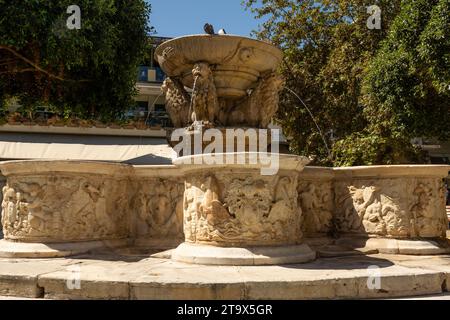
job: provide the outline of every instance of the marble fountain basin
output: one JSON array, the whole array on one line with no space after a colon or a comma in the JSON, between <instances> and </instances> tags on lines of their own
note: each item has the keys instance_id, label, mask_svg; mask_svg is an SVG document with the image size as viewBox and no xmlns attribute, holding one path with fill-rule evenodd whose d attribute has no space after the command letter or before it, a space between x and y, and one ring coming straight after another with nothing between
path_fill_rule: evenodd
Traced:
<instances>
[{"instance_id":1,"label":"marble fountain basin","mask_svg":"<svg viewBox=\"0 0 450 320\"><path fill-rule=\"evenodd\" d=\"M248 90L254 86L261 75L275 71L282 59L282 51L266 42L234 35L206 35L191 35L170 40L160 45L155 52L155 57L168 76L180 78L185 87L193 88L194 78L192 71L196 63L203 62L209 64L212 68L218 98L240 98L245 96Z\"/></svg>"}]
</instances>

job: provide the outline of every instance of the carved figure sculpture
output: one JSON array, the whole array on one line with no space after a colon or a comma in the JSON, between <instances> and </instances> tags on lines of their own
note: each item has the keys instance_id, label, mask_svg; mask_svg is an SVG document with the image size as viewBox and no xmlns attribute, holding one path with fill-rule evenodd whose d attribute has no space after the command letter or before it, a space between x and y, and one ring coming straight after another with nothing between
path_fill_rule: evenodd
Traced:
<instances>
[{"instance_id":1,"label":"carved figure sculpture","mask_svg":"<svg viewBox=\"0 0 450 320\"><path fill-rule=\"evenodd\" d=\"M261 78L249 96L233 107L227 120L227 124L238 125L247 125L253 127L265 128L267 127L278 108L279 98L279 93L284 83L283 79L275 73L269 73L269 74Z\"/></svg>"},{"instance_id":2,"label":"carved figure sculpture","mask_svg":"<svg viewBox=\"0 0 450 320\"><path fill-rule=\"evenodd\" d=\"M296 184L293 178L285 176L284 177L279 178L274 190L274 202L270 210L270 212L267 218L268 222L272 224L272 234L276 237L282 233L291 239L300 239L302 236L301 224L302 214L302 210L297 204L298 194L297 196ZM294 228L286 228L287 225L294 226Z\"/></svg>"},{"instance_id":3,"label":"carved figure sculpture","mask_svg":"<svg viewBox=\"0 0 450 320\"><path fill-rule=\"evenodd\" d=\"M295 196L293 195L292 188L293 185L289 177L281 177L276 185L275 192L274 203L272 207L268 216L269 220L274 223L278 221L285 221L289 219L292 215L294 209L293 200Z\"/></svg>"},{"instance_id":4,"label":"carved figure sculpture","mask_svg":"<svg viewBox=\"0 0 450 320\"><path fill-rule=\"evenodd\" d=\"M183 189L182 185L174 181L169 180L165 181L161 179L156 179L149 181L141 182L138 187L139 191L135 196L133 203L136 211L137 211L135 229L137 236L141 238L145 237L152 238L152 237L161 238L171 236L179 237L182 233L183 213Z\"/></svg>"},{"instance_id":5,"label":"carved figure sculpture","mask_svg":"<svg viewBox=\"0 0 450 320\"><path fill-rule=\"evenodd\" d=\"M192 72L194 79L194 86L192 96L193 112L192 117L192 121L198 121L209 122L210 124L214 124L219 112L219 104L215 85L212 72L208 64L200 62L194 65Z\"/></svg>"},{"instance_id":6,"label":"carved figure sculpture","mask_svg":"<svg viewBox=\"0 0 450 320\"><path fill-rule=\"evenodd\" d=\"M405 212L398 207L397 201L386 196L382 200L382 214L384 221L386 234L391 236L398 237L403 237L408 235L410 231L410 223L407 216Z\"/></svg>"},{"instance_id":7,"label":"carved figure sculpture","mask_svg":"<svg viewBox=\"0 0 450 320\"><path fill-rule=\"evenodd\" d=\"M119 180L108 180L96 175L75 177L60 176L56 174L48 177L37 176L25 181L11 179L10 184L14 186L4 199L3 204L10 208L3 213L10 212L8 220L15 220L5 226L5 238L14 240L31 239L35 241L43 241L47 239L63 242L73 240L80 241L88 239L103 239L119 234L124 237L128 231L128 226L124 216L125 208L129 207L127 203L121 204L122 199L128 195L122 192L126 185L114 182ZM105 196L107 194L114 194L114 203Z\"/></svg>"},{"instance_id":8,"label":"carved figure sculpture","mask_svg":"<svg viewBox=\"0 0 450 320\"><path fill-rule=\"evenodd\" d=\"M180 80L175 78L166 78L163 84L162 89L166 96L166 107L170 117L175 127L186 127L190 122L199 121L212 125L234 126L238 126L242 125L261 128L267 127L278 108L279 98L279 94L284 82L282 78L275 73L269 73L261 77L247 96L239 100L218 98L217 92L211 68L207 63L199 62L194 65L192 72L194 79L194 86L191 99Z\"/></svg>"},{"instance_id":9,"label":"carved figure sculpture","mask_svg":"<svg viewBox=\"0 0 450 320\"><path fill-rule=\"evenodd\" d=\"M177 128L185 127L188 126L191 115L189 113L190 102L190 98L189 94L185 90L183 85L179 79L166 78L163 83L161 88L166 98L166 109L172 121L173 125Z\"/></svg>"},{"instance_id":10,"label":"carved figure sculpture","mask_svg":"<svg viewBox=\"0 0 450 320\"><path fill-rule=\"evenodd\" d=\"M214 241L225 243L254 242L259 244L264 243L271 243L275 240L290 241L294 242L301 238L301 212L297 205L297 181L295 177L288 176L265 178L258 178L247 175L240 177L233 175L225 175L217 176L213 174L208 174L203 176L189 177L189 181L186 185L184 196L184 228L186 239L193 242ZM222 192L222 185L227 185L226 192Z\"/></svg>"},{"instance_id":11,"label":"carved figure sculpture","mask_svg":"<svg viewBox=\"0 0 450 320\"><path fill-rule=\"evenodd\" d=\"M185 183L185 188L183 205L184 209L184 231L186 239L195 242L196 238L196 228L198 216L197 215L201 201L199 201L200 197L203 193L201 190L189 183Z\"/></svg>"},{"instance_id":12,"label":"carved figure sculpture","mask_svg":"<svg viewBox=\"0 0 450 320\"><path fill-rule=\"evenodd\" d=\"M83 186L84 191L88 193L93 203L93 209L96 221L96 223L100 229L104 229L104 232L106 232L114 230L114 224L111 217L108 215L106 205L106 200L104 196L104 185L100 185L98 188L86 182Z\"/></svg>"},{"instance_id":13,"label":"carved figure sculpture","mask_svg":"<svg viewBox=\"0 0 450 320\"><path fill-rule=\"evenodd\" d=\"M382 235L386 233L386 228L385 223L382 216L382 204L378 199L374 198L372 204L368 205L363 218L363 225L366 232L373 234L378 234Z\"/></svg>"},{"instance_id":14,"label":"carved figure sculpture","mask_svg":"<svg viewBox=\"0 0 450 320\"><path fill-rule=\"evenodd\" d=\"M152 228L156 228L158 226L163 228L172 215L173 211L172 212L172 207L170 199L166 195L162 194L158 194L150 198L150 215L152 223Z\"/></svg>"},{"instance_id":15,"label":"carved figure sculpture","mask_svg":"<svg viewBox=\"0 0 450 320\"><path fill-rule=\"evenodd\" d=\"M204 193L203 200L199 207L200 211L210 224L213 225L220 223L227 220L231 217L228 211L220 201L219 199L220 191L217 180L214 176L211 175L206 178L206 182L200 187Z\"/></svg>"},{"instance_id":16,"label":"carved figure sculpture","mask_svg":"<svg viewBox=\"0 0 450 320\"><path fill-rule=\"evenodd\" d=\"M44 212L43 207L43 188L38 184L34 183L30 184L28 190L29 198L27 202L28 212L28 221L30 232L36 231L41 232L46 229L46 223L51 217Z\"/></svg>"},{"instance_id":17,"label":"carved figure sculpture","mask_svg":"<svg viewBox=\"0 0 450 320\"><path fill-rule=\"evenodd\" d=\"M14 225L14 229L17 230L17 229L26 228L26 227L28 223L27 219L28 215L27 213L28 211L27 203L25 202L23 198L23 194L19 192L16 193L17 199L17 211L18 215L16 224Z\"/></svg>"},{"instance_id":18,"label":"carved figure sculpture","mask_svg":"<svg viewBox=\"0 0 450 320\"><path fill-rule=\"evenodd\" d=\"M434 236L441 231L440 228L440 220L435 211L430 206L431 200L433 196L432 189L431 187L424 183L419 183L414 190L414 195L416 198L415 204L412 206L411 210L412 218L414 222L414 236L425 237Z\"/></svg>"},{"instance_id":19,"label":"carved figure sculpture","mask_svg":"<svg viewBox=\"0 0 450 320\"><path fill-rule=\"evenodd\" d=\"M305 224L305 228L310 232L328 232L331 226L332 214L328 204L331 200L330 192L324 187L318 191L313 183L309 183L304 190L299 193L300 205L304 214Z\"/></svg>"},{"instance_id":20,"label":"carved figure sculpture","mask_svg":"<svg viewBox=\"0 0 450 320\"><path fill-rule=\"evenodd\" d=\"M5 225L6 221L6 213L5 209L7 205L7 198L5 197L6 193L8 190L8 186L4 186L2 189L3 198L2 200L1 209L2 207L1 216L1 221L3 226Z\"/></svg>"},{"instance_id":21,"label":"carved figure sculpture","mask_svg":"<svg viewBox=\"0 0 450 320\"><path fill-rule=\"evenodd\" d=\"M3 226L5 230L11 227L13 227L17 217L16 194L14 189L10 188L6 185L3 189L2 213L2 216Z\"/></svg>"},{"instance_id":22,"label":"carved figure sculpture","mask_svg":"<svg viewBox=\"0 0 450 320\"><path fill-rule=\"evenodd\" d=\"M150 218L148 206L148 200L144 191L140 189L135 197L134 206L137 211L137 216L138 220L135 226L135 231L138 237L146 236L149 232L151 223Z\"/></svg>"},{"instance_id":23,"label":"carved figure sculpture","mask_svg":"<svg viewBox=\"0 0 450 320\"><path fill-rule=\"evenodd\" d=\"M361 229L362 222L368 206L373 202L376 189L374 186L369 187L365 187L357 188L353 186L349 186L348 191L350 196L349 198L347 194L340 202L344 209L344 214L341 218L341 227L348 230L357 231Z\"/></svg>"},{"instance_id":24,"label":"carved figure sculpture","mask_svg":"<svg viewBox=\"0 0 450 320\"><path fill-rule=\"evenodd\" d=\"M261 180L253 181L252 177L244 180L238 179L233 180L229 186L229 190L225 199L231 214L235 216L241 224L252 230L258 230L258 227L261 222L263 217L267 217L269 215L271 204L271 196L265 182Z\"/></svg>"},{"instance_id":25,"label":"carved figure sculpture","mask_svg":"<svg viewBox=\"0 0 450 320\"><path fill-rule=\"evenodd\" d=\"M305 191L301 192L299 196L300 200L300 205L302 208L302 210L305 214L305 224L308 229L317 230L320 225L320 219L316 214L318 206L319 206L318 201L316 197L315 191L315 187L311 182Z\"/></svg>"},{"instance_id":26,"label":"carved figure sculpture","mask_svg":"<svg viewBox=\"0 0 450 320\"><path fill-rule=\"evenodd\" d=\"M398 192L387 181L380 185L367 187L363 186L359 188L352 186L348 187L348 194L350 198L345 198L339 202L343 208L343 214L338 216L338 223L340 230L351 232L357 232L375 235L398 237L404 237L409 235L410 231L410 225L407 215L404 210L399 209L401 204Z\"/></svg>"}]
</instances>

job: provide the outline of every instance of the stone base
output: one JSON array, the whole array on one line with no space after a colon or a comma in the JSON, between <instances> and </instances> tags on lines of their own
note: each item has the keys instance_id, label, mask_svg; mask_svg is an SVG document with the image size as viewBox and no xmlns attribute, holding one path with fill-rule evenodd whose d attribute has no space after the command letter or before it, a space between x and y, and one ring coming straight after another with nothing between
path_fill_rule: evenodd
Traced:
<instances>
[{"instance_id":1,"label":"stone base","mask_svg":"<svg viewBox=\"0 0 450 320\"><path fill-rule=\"evenodd\" d=\"M164 259L150 257L144 260L140 256L133 260L127 256L86 254L82 257L54 259L0 259L0 295L55 299L147 299L170 300L216 300L321 299L344 299L387 298L435 294L439 294L450 289L450 274L449 255L441 256L408 256L375 254L334 258L321 258L304 264L284 266L225 266L191 265ZM369 270L377 265L380 278L379 287L368 287L368 277L374 274ZM80 289L69 289L67 283L73 278L74 266L80 269Z\"/></svg>"},{"instance_id":2,"label":"stone base","mask_svg":"<svg viewBox=\"0 0 450 320\"><path fill-rule=\"evenodd\" d=\"M176 239L172 238L160 239L162 238L150 239L143 238L141 239L139 238L134 241L134 246L140 249L162 250L166 250L175 248L179 245L184 242L184 239Z\"/></svg>"},{"instance_id":3,"label":"stone base","mask_svg":"<svg viewBox=\"0 0 450 320\"><path fill-rule=\"evenodd\" d=\"M287 246L263 247L249 247L245 248L231 247L219 247L187 243L183 243L174 250L171 257L174 260L187 263L209 265L239 265L243 266L258 265L273 265L286 264L303 263L315 260L317 254L309 248L306 244Z\"/></svg>"},{"instance_id":4,"label":"stone base","mask_svg":"<svg viewBox=\"0 0 450 320\"><path fill-rule=\"evenodd\" d=\"M434 255L450 253L450 242L446 239L433 239L427 240L423 239L419 240L403 239L371 238L344 237L334 241L332 244L324 245L317 249L318 254L323 257L332 257L348 255L363 254L372 254L376 253L391 254L416 255Z\"/></svg>"},{"instance_id":5,"label":"stone base","mask_svg":"<svg viewBox=\"0 0 450 320\"><path fill-rule=\"evenodd\" d=\"M82 242L54 243L32 243L14 242L2 239L0 242L0 258L53 258L70 256L87 253L93 250L100 249L107 247L118 247L127 245L127 240L94 241Z\"/></svg>"}]
</instances>

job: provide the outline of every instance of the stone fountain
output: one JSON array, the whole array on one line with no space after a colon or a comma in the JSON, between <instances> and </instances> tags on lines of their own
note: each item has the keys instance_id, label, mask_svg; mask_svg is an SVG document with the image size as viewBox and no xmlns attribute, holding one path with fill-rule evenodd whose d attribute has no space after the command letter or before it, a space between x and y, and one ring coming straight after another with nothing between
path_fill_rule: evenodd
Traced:
<instances>
[{"instance_id":1,"label":"stone fountain","mask_svg":"<svg viewBox=\"0 0 450 320\"><path fill-rule=\"evenodd\" d=\"M282 59L281 51L268 43L237 36L219 35L197 35L178 38L165 42L156 49L155 56L163 70L168 76L163 85L166 95L167 109L175 126L187 128L182 138L188 140L188 153L178 153L183 156L173 161L185 175L184 214L184 228L185 242L174 251L172 258L179 261L204 264L239 265L298 263L315 259L315 253L302 240L301 216L297 198L298 174L309 161L303 157L267 153L267 146L277 144L267 127L278 108L278 95L283 83L276 71ZM190 148L197 134L201 140L207 130L215 132L215 148L208 148L203 140L197 148ZM276 157L277 174L262 175L261 155L270 160ZM240 149L237 145L238 134L245 134L250 129L258 129L258 135L245 137ZM230 137L226 131L236 133L236 129L240 129L237 134ZM261 132L265 135L266 140L261 138ZM226 149L226 155L220 152ZM168 141L174 146L173 140ZM255 148L251 149L252 142Z\"/></svg>"},{"instance_id":2,"label":"stone fountain","mask_svg":"<svg viewBox=\"0 0 450 320\"><path fill-rule=\"evenodd\" d=\"M308 167L308 158L277 153L278 133L267 128L278 107L278 95L284 84L276 71L282 59L281 51L269 43L243 37L227 35L193 35L167 41L157 48L156 57L168 77L162 86L166 96L167 110L176 129L169 134L169 142L179 154L172 165L135 166L122 164L82 161L12 161L0 163L0 169L7 178L7 184L3 190L2 220L5 239L0 240L0 257L22 258L67 256L109 247L114 249L127 247L159 250L174 249L169 255L175 260L190 263L224 265L252 265L304 263L320 256L336 256L359 253L377 253L422 255L449 253L443 180L448 174L449 166L414 165L331 168Z\"/></svg>"}]
</instances>

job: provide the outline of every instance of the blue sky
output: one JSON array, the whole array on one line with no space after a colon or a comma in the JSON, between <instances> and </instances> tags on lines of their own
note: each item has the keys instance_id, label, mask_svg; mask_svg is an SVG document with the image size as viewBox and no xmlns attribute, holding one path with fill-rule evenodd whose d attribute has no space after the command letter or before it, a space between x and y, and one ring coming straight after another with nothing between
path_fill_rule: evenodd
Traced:
<instances>
[{"instance_id":1,"label":"blue sky","mask_svg":"<svg viewBox=\"0 0 450 320\"><path fill-rule=\"evenodd\" d=\"M203 27L206 22L211 23L214 27L216 32L223 27L228 34L233 34L245 36L249 36L252 30L257 29L261 21L255 19L252 12L245 9L240 0L150 0L148 1L152 6L152 13L150 17L150 24L156 28L157 36L168 37L175 37L185 35L203 33Z\"/></svg>"}]
</instances>

